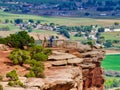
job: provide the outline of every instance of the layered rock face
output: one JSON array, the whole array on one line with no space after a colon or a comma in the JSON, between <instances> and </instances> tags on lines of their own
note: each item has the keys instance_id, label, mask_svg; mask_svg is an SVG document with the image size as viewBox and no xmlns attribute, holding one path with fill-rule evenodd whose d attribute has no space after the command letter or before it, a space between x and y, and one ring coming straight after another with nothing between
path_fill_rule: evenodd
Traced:
<instances>
[{"instance_id":1,"label":"layered rock face","mask_svg":"<svg viewBox=\"0 0 120 90\"><path fill-rule=\"evenodd\" d=\"M74 78L76 78L77 81L77 83L73 83L74 84L74 86L76 85L76 87L73 87L69 89L63 89L63 90L104 90L104 77L103 76L104 76L104 72L103 72L103 69L101 68L101 62L103 60L105 52L103 50L99 49L90 50L85 52L81 52L81 53L77 52L76 50L74 50L71 52L71 50L66 50L68 53L61 52L59 51L59 52L53 52L53 55L50 56L49 59L50 61L49 61L49 64L51 63L51 65L52 67L59 67L59 68L64 66L69 67L70 69L72 69L72 67L79 68L79 70L76 69L75 71L80 72L80 74L78 74L78 76L74 76ZM56 88L55 90L60 90ZM76 81L73 79L73 82ZM78 78L78 77L81 77L81 78ZM68 53L70 53L69 55ZM79 88L76 88L79 87ZM73 88L75 88L73 89ZM80 50L80 49L79 49ZM50 65L49 65L50 66ZM71 67L70 66L71 66Z\"/></svg>"},{"instance_id":2,"label":"layered rock face","mask_svg":"<svg viewBox=\"0 0 120 90\"><path fill-rule=\"evenodd\" d=\"M7 90L104 90L104 79L103 74L104 76L103 70L101 67L101 61L103 60L105 52L104 51L104 50L97 48L92 48L88 47L83 49L84 48L72 49L65 49L53 50L53 52L51 56L49 56L48 61L44 63L45 67L45 74L46 78L43 79L39 78L27 78L29 79L24 78L20 78L20 79L26 86L26 88L21 88L15 87L13 88L9 87L3 83L4 89Z\"/></svg>"},{"instance_id":3,"label":"layered rock face","mask_svg":"<svg viewBox=\"0 0 120 90\"><path fill-rule=\"evenodd\" d=\"M84 85L83 86L83 90L104 90L104 73L102 68L101 67L101 61L103 60L104 52L100 51L90 51L92 52L88 52L83 54L84 60L82 65L81 65L83 73L82 72L83 76L83 81Z\"/></svg>"}]
</instances>

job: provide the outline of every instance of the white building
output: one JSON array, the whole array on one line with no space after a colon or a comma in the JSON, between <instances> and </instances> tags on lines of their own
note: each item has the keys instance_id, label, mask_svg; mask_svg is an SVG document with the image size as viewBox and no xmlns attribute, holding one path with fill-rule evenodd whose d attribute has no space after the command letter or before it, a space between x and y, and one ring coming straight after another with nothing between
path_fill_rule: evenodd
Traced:
<instances>
[{"instance_id":1,"label":"white building","mask_svg":"<svg viewBox=\"0 0 120 90\"><path fill-rule=\"evenodd\" d=\"M120 31L120 29L113 29L113 31Z\"/></svg>"},{"instance_id":2,"label":"white building","mask_svg":"<svg viewBox=\"0 0 120 90\"><path fill-rule=\"evenodd\" d=\"M110 32L111 30L109 28L105 28L104 32Z\"/></svg>"}]
</instances>

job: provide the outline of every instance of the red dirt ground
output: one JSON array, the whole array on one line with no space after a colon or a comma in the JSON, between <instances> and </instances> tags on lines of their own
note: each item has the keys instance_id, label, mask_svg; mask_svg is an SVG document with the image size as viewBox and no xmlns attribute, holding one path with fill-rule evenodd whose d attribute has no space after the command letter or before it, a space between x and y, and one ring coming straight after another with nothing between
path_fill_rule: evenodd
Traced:
<instances>
[{"instance_id":1,"label":"red dirt ground","mask_svg":"<svg viewBox=\"0 0 120 90\"><path fill-rule=\"evenodd\" d=\"M28 72L27 68L28 69L29 68L24 65L24 67L22 67L18 65L13 65L13 64L9 58L8 58L11 51L11 50L8 51L0 51L0 75L5 76L6 76L6 73L10 72L12 70L16 70L18 74L18 75L22 76Z\"/></svg>"}]
</instances>

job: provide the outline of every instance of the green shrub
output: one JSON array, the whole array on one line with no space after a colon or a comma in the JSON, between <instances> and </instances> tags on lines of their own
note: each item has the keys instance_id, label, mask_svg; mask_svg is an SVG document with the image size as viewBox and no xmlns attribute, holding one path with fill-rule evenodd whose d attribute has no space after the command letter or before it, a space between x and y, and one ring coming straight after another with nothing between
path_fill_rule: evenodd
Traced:
<instances>
[{"instance_id":1,"label":"green shrub","mask_svg":"<svg viewBox=\"0 0 120 90\"><path fill-rule=\"evenodd\" d=\"M31 55L35 55L34 54L42 52L43 53L49 55L52 53L51 49L46 49L42 46L34 46L30 48L29 49L30 53L31 51Z\"/></svg>"},{"instance_id":2,"label":"green shrub","mask_svg":"<svg viewBox=\"0 0 120 90\"><path fill-rule=\"evenodd\" d=\"M29 36L27 32L25 31L21 31L15 34L9 34L11 35L5 38L4 37L1 43L4 44L5 44L11 47L17 48L24 49L24 46L28 46L34 43L34 38Z\"/></svg>"},{"instance_id":3,"label":"green shrub","mask_svg":"<svg viewBox=\"0 0 120 90\"><path fill-rule=\"evenodd\" d=\"M17 85L23 87L25 87L25 85L20 81L18 80L14 83Z\"/></svg>"},{"instance_id":4,"label":"green shrub","mask_svg":"<svg viewBox=\"0 0 120 90\"><path fill-rule=\"evenodd\" d=\"M33 59L37 60L38 61L46 61L48 59L48 55L46 55L43 53L36 53L38 54L34 54Z\"/></svg>"},{"instance_id":5,"label":"green shrub","mask_svg":"<svg viewBox=\"0 0 120 90\"><path fill-rule=\"evenodd\" d=\"M1 82L3 78L0 74L0 80Z\"/></svg>"},{"instance_id":6,"label":"green shrub","mask_svg":"<svg viewBox=\"0 0 120 90\"><path fill-rule=\"evenodd\" d=\"M32 59L34 59L38 61L46 61L48 58L48 54L49 56L52 52L51 49L45 49L44 47L40 46L34 46L29 49L29 50L31 54Z\"/></svg>"},{"instance_id":7,"label":"green shrub","mask_svg":"<svg viewBox=\"0 0 120 90\"><path fill-rule=\"evenodd\" d=\"M43 71L44 73L44 66L42 62L37 61L33 59L34 60L32 60L29 62L31 67L31 71L27 74L24 76L29 77L37 77L41 78L45 77Z\"/></svg>"},{"instance_id":8,"label":"green shrub","mask_svg":"<svg viewBox=\"0 0 120 90\"><path fill-rule=\"evenodd\" d=\"M12 51L9 57L13 62L13 64L16 64L14 65L19 64L21 67L24 63L28 62L26 61L31 59L30 54L28 51L17 49L16 49Z\"/></svg>"},{"instance_id":9,"label":"green shrub","mask_svg":"<svg viewBox=\"0 0 120 90\"><path fill-rule=\"evenodd\" d=\"M10 79L10 81L14 81L18 80L18 76L15 70L12 71L6 74L6 77Z\"/></svg>"},{"instance_id":10,"label":"green shrub","mask_svg":"<svg viewBox=\"0 0 120 90\"><path fill-rule=\"evenodd\" d=\"M24 87L25 86L21 81L17 80L18 81L9 81L8 84L10 86L19 86Z\"/></svg>"},{"instance_id":11,"label":"green shrub","mask_svg":"<svg viewBox=\"0 0 120 90\"><path fill-rule=\"evenodd\" d=\"M44 66L42 62L42 61L46 61L48 58L48 54L49 56L52 52L51 49L46 49L41 46L32 46L34 47L30 47L28 51L17 49L11 52L10 56L9 57L13 62L14 64L18 64L22 66L24 63L30 64L31 68L30 67L30 72L24 76L29 77L45 77L43 71L44 73Z\"/></svg>"},{"instance_id":12,"label":"green shrub","mask_svg":"<svg viewBox=\"0 0 120 90\"><path fill-rule=\"evenodd\" d=\"M15 82L13 81L9 81L8 84L10 86L15 86Z\"/></svg>"},{"instance_id":13,"label":"green shrub","mask_svg":"<svg viewBox=\"0 0 120 90\"><path fill-rule=\"evenodd\" d=\"M3 90L3 87L0 83L0 90Z\"/></svg>"},{"instance_id":14,"label":"green shrub","mask_svg":"<svg viewBox=\"0 0 120 90\"><path fill-rule=\"evenodd\" d=\"M47 55L51 55L52 54L52 50L50 49L44 49L43 53Z\"/></svg>"},{"instance_id":15,"label":"green shrub","mask_svg":"<svg viewBox=\"0 0 120 90\"><path fill-rule=\"evenodd\" d=\"M28 78L31 77L35 77L35 73L31 70L28 74L27 74L24 76Z\"/></svg>"},{"instance_id":16,"label":"green shrub","mask_svg":"<svg viewBox=\"0 0 120 90\"><path fill-rule=\"evenodd\" d=\"M15 70L12 71L6 74L6 77L10 79L10 82L9 80L8 85L13 86L19 86L24 87L24 84L20 81L19 80L18 76Z\"/></svg>"},{"instance_id":17,"label":"green shrub","mask_svg":"<svg viewBox=\"0 0 120 90\"><path fill-rule=\"evenodd\" d=\"M36 75L34 76L37 77L41 77L41 78L45 75L43 74L44 70L44 66L43 63L35 60L32 60L30 64L31 68L31 74ZM35 74L33 74L33 73L34 73Z\"/></svg>"},{"instance_id":18,"label":"green shrub","mask_svg":"<svg viewBox=\"0 0 120 90\"><path fill-rule=\"evenodd\" d=\"M44 70L42 66L36 67L38 66L35 66L30 69L34 72L34 73L36 77L40 78L44 78L44 73L43 72Z\"/></svg>"},{"instance_id":19,"label":"green shrub","mask_svg":"<svg viewBox=\"0 0 120 90\"><path fill-rule=\"evenodd\" d=\"M31 56L32 56L37 53L43 52L44 51L44 47L40 46L34 46L29 49L29 50L31 54Z\"/></svg>"}]
</instances>

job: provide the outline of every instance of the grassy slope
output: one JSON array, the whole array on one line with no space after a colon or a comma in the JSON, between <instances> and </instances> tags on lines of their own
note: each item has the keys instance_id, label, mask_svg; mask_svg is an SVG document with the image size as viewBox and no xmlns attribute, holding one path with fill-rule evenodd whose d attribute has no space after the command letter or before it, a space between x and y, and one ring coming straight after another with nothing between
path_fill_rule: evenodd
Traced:
<instances>
[{"instance_id":1,"label":"grassy slope","mask_svg":"<svg viewBox=\"0 0 120 90\"><path fill-rule=\"evenodd\" d=\"M120 71L120 55L107 55L105 59L103 60L102 65L106 70L116 70Z\"/></svg>"}]
</instances>

